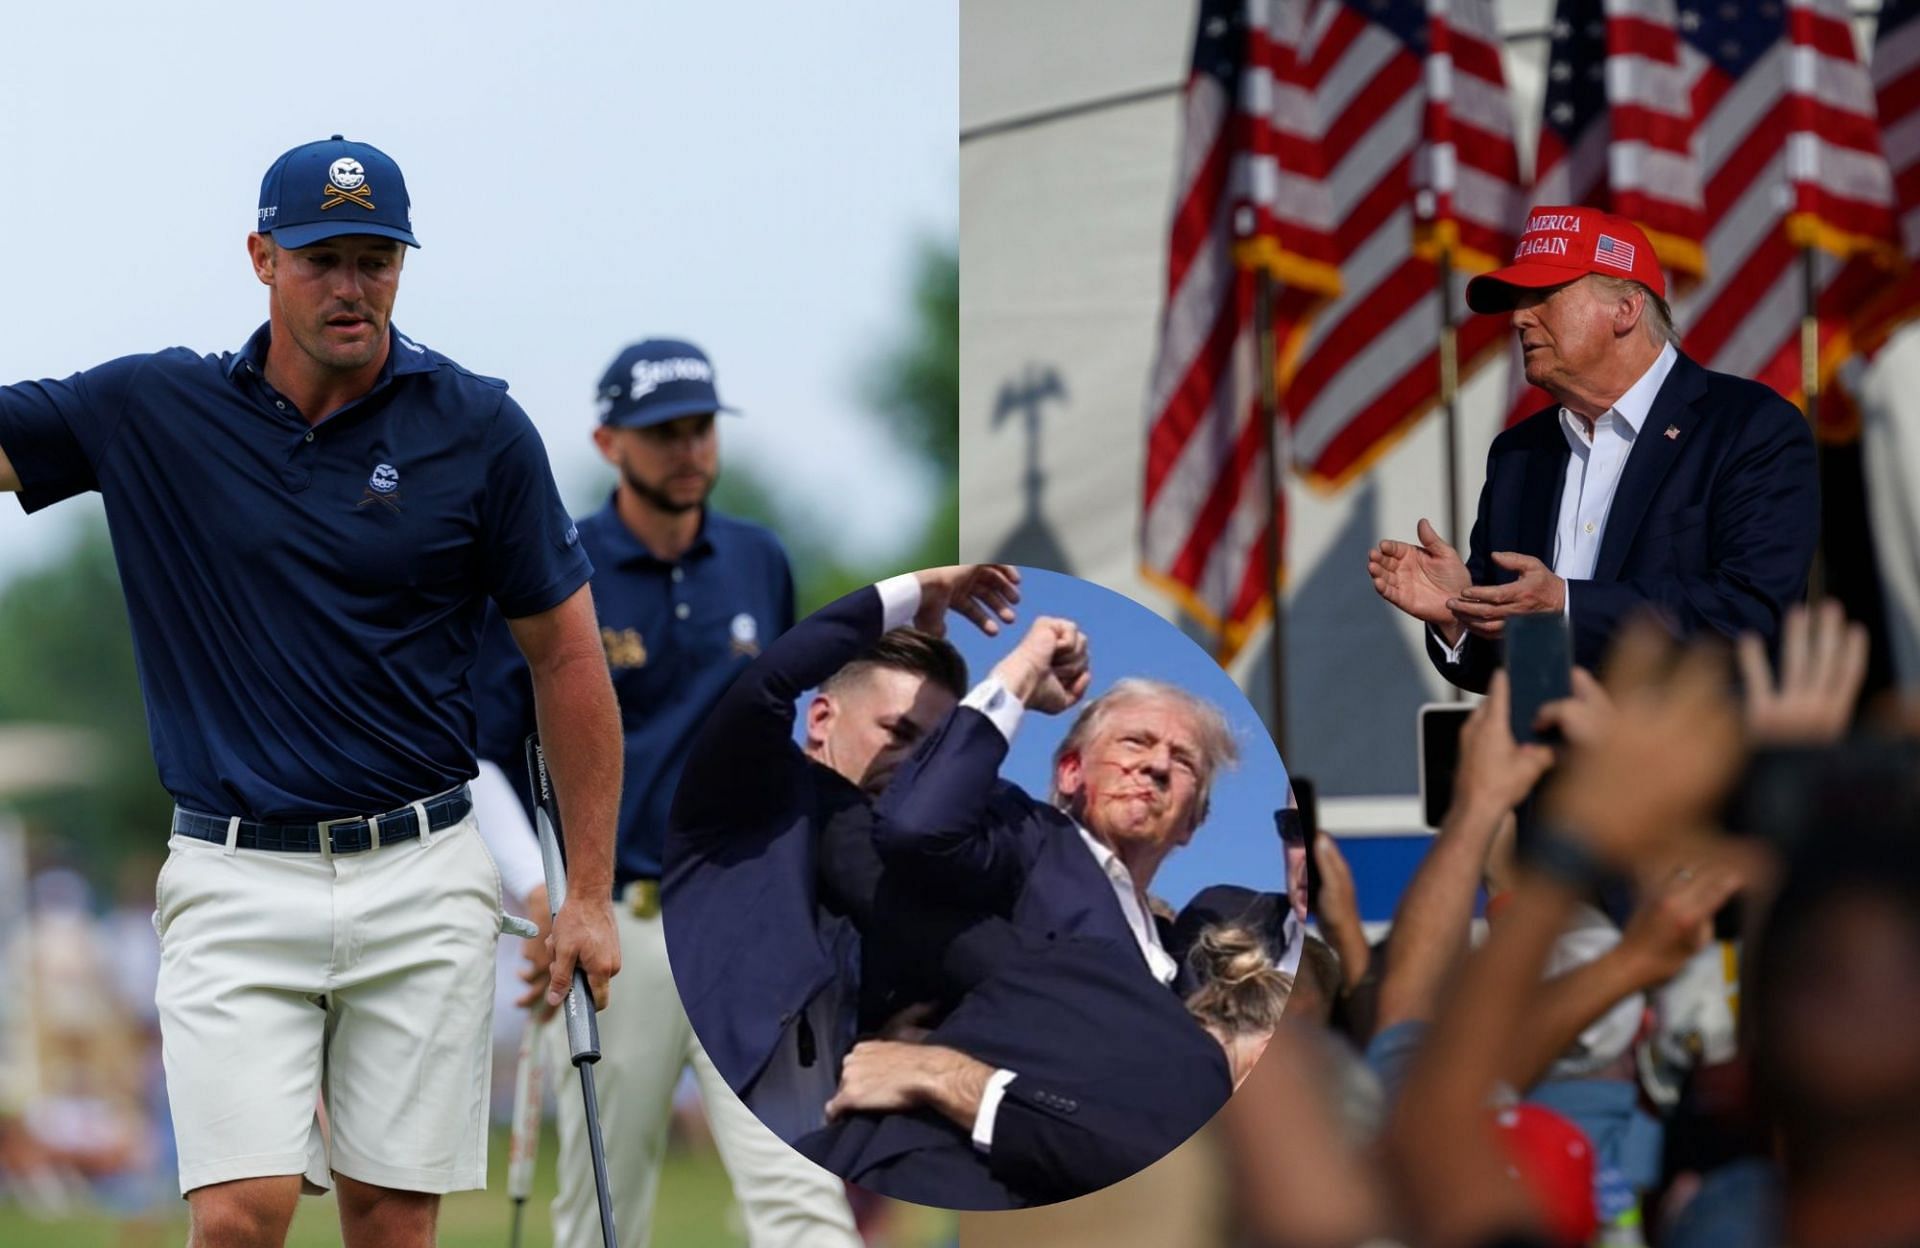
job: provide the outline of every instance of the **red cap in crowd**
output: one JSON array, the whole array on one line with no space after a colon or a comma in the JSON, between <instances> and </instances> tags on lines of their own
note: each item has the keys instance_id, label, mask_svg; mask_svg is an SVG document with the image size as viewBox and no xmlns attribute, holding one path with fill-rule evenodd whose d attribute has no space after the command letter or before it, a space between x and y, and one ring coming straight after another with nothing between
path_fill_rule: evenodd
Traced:
<instances>
[{"instance_id":1,"label":"red cap in crowd","mask_svg":"<svg viewBox=\"0 0 1920 1248\"><path fill-rule=\"evenodd\" d=\"M1477 313L1511 312L1518 289L1550 288L1593 273L1639 281L1664 299L1666 291L1665 279L1652 247L1641 230L1628 219L1582 206L1542 206L1533 208L1509 266L1472 278L1465 289L1468 306Z\"/></svg>"},{"instance_id":2,"label":"red cap in crowd","mask_svg":"<svg viewBox=\"0 0 1920 1248\"><path fill-rule=\"evenodd\" d=\"M1599 1227L1595 1198L1595 1158L1587 1136L1568 1119L1541 1106L1524 1103L1499 1111L1493 1120L1512 1171L1532 1197L1544 1216L1548 1234L1556 1243L1585 1244Z\"/></svg>"}]
</instances>

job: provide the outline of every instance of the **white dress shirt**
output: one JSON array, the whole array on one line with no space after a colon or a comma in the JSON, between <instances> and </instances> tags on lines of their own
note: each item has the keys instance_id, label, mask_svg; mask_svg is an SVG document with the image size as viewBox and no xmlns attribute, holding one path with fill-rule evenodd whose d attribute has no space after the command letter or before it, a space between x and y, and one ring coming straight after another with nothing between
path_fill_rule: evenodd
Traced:
<instances>
[{"instance_id":1,"label":"white dress shirt","mask_svg":"<svg viewBox=\"0 0 1920 1248\"><path fill-rule=\"evenodd\" d=\"M1076 822L1075 827L1093 859L1113 887L1117 901L1149 971L1163 984L1170 984L1177 973L1177 963L1162 945L1156 925L1141 899L1128 870L1115 853ZM982 712L1010 743L1024 713L1024 704L1010 693L998 678L990 675L970 691L960 704ZM985 1088L971 1134L976 1149L990 1151L997 1112L1009 1084L1017 1077L1016 1072L1002 1068L995 1071Z\"/></svg>"},{"instance_id":2,"label":"white dress shirt","mask_svg":"<svg viewBox=\"0 0 1920 1248\"><path fill-rule=\"evenodd\" d=\"M1148 969L1163 984L1171 984L1177 971L1177 963L1164 949L1155 924L1132 880L1131 874L1115 853L1076 822L1075 826L1089 853L1112 887L1118 904ZM1010 743L1025 709L1023 704L1007 690L997 677L991 675L971 690L960 704L981 711Z\"/></svg>"},{"instance_id":3,"label":"white dress shirt","mask_svg":"<svg viewBox=\"0 0 1920 1248\"><path fill-rule=\"evenodd\" d=\"M1585 419L1563 407L1558 414L1570 451L1554 533L1551 569L1569 585L1563 601L1563 615L1570 615L1572 596L1571 582L1591 579L1615 493L1629 456L1660 389L1678 357L1670 342L1639 379L1588 429ZM1449 663L1459 662L1470 633L1463 631L1457 643L1449 648L1436 629L1432 631Z\"/></svg>"}]
</instances>

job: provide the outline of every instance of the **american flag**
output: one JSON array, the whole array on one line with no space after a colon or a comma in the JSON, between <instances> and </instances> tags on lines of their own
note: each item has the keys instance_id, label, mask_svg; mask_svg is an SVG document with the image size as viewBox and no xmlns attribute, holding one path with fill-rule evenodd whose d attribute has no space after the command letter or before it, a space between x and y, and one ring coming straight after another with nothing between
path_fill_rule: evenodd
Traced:
<instances>
[{"instance_id":1,"label":"american flag","mask_svg":"<svg viewBox=\"0 0 1920 1248\"><path fill-rule=\"evenodd\" d=\"M1525 208L1513 135L1513 121L1500 58L1501 39L1489 0L1428 0L1428 47L1425 63L1426 104L1423 141L1416 152L1414 171L1421 257L1437 261L1442 250L1450 252L1454 266L1479 273L1506 264Z\"/></svg>"},{"instance_id":2,"label":"american flag","mask_svg":"<svg viewBox=\"0 0 1920 1248\"><path fill-rule=\"evenodd\" d=\"M1888 247L1891 242L1891 184L1878 148L1872 90L1856 54L1845 0L1773 0L1741 5L1689 1L1682 6L1683 63L1689 73L1697 127L1695 150L1701 171L1708 220L1707 277L1674 304L1686 351L1712 369L1763 380L1786 396L1802 397L1799 323L1806 305L1798 243L1815 244L1816 286L1832 298L1844 256ZM1823 317L1821 352L1828 373L1843 350L1842 320ZM1856 266L1846 283L1879 279Z\"/></svg>"},{"instance_id":3,"label":"american flag","mask_svg":"<svg viewBox=\"0 0 1920 1248\"><path fill-rule=\"evenodd\" d=\"M1293 458L1309 481L1334 489L1360 474L1439 398L1440 291L1433 251L1435 237L1458 237L1457 263L1467 269L1490 267L1510 254L1525 207L1511 137L1511 111L1501 70L1500 43L1487 0L1321 0L1309 14L1298 55L1299 85L1313 97L1330 169L1327 183L1342 280L1340 295L1307 318L1288 318L1279 327L1299 366L1287 378L1283 400L1293 423ZM1455 279L1452 294L1463 377L1504 339L1505 326L1464 312L1464 281Z\"/></svg>"},{"instance_id":4,"label":"american flag","mask_svg":"<svg viewBox=\"0 0 1920 1248\"><path fill-rule=\"evenodd\" d=\"M1686 285L1703 273L1705 227L1701 179L1692 152L1694 120L1689 73L1682 67L1675 0L1558 0L1552 25L1541 126L1536 149L1533 203L1591 206L1625 216L1640 226L1677 285ZM1516 343L1511 359L1509 425L1553 402L1545 393L1525 384Z\"/></svg>"},{"instance_id":5,"label":"american flag","mask_svg":"<svg viewBox=\"0 0 1920 1248\"><path fill-rule=\"evenodd\" d=\"M1241 0L1202 0L1187 83L1159 346L1150 385L1141 529L1141 573L1221 639L1223 654L1237 648L1269 611L1262 572L1269 512L1254 340L1254 279L1234 253L1278 267L1285 250L1276 209L1286 195L1312 194L1318 179L1283 177L1279 158L1293 137L1273 120L1280 115L1273 99L1289 47L1282 27L1288 6L1257 14L1258 39L1249 36L1249 14ZM1254 579L1251 601L1243 589L1250 574Z\"/></svg>"},{"instance_id":6,"label":"american flag","mask_svg":"<svg viewBox=\"0 0 1920 1248\"><path fill-rule=\"evenodd\" d=\"M1632 270L1637 249L1632 245L1603 234L1597 240L1595 255L1596 262L1629 272Z\"/></svg>"},{"instance_id":7,"label":"american flag","mask_svg":"<svg viewBox=\"0 0 1920 1248\"><path fill-rule=\"evenodd\" d=\"M1245 265L1264 267L1277 281L1272 308L1280 402L1291 428L1289 462L1329 488L1350 479L1432 406L1439 392L1439 309L1434 247L1448 244L1464 268L1489 267L1509 254L1523 209L1496 32L1488 0L1202 0L1184 111L1160 344L1151 383L1142 518L1142 573L1218 637L1223 660L1265 621L1272 605L1265 544L1270 511L1253 333L1254 281ZM1464 316L1463 282L1455 281L1461 359L1468 368L1502 337L1503 325Z\"/></svg>"},{"instance_id":8,"label":"american flag","mask_svg":"<svg viewBox=\"0 0 1920 1248\"><path fill-rule=\"evenodd\" d=\"M1891 184L1878 151L1871 86L1855 52L1845 0L1678 0L1560 0L1556 14L1534 202L1589 203L1632 216L1647 229L1661 262L1674 273L1674 311L1686 351L1712 369L1761 379L1789 397L1801 398L1800 322L1805 301L1799 244L1813 244L1822 320L1822 373L1830 374L1847 352L1844 308L1862 306L1885 286L1892 247ZM1660 136L1659 178L1621 144L1628 132ZM1509 423L1552 401L1518 383ZM1689 227L1683 211L1698 186L1699 222ZM1605 71L1595 72L1599 40L1606 43ZM1660 186L1679 187L1659 203Z\"/></svg>"},{"instance_id":9,"label":"american flag","mask_svg":"<svg viewBox=\"0 0 1920 1248\"><path fill-rule=\"evenodd\" d=\"M1875 281L1882 276L1866 260L1851 260L1823 297L1830 319L1849 319L1852 349L1871 357L1900 325L1920 314L1920 0L1886 0L1879 13L1871 64L1881 139L1893 180L1898 231L1903 255L1909 267L1890 281ZM1850 405L1835 405L1832 421L1823 403L1822 427L1850 433L1858 419ZM1863 365L1856 359L1842 362L1840 380L1845 385Z\"/></svg>"}]
</instances>

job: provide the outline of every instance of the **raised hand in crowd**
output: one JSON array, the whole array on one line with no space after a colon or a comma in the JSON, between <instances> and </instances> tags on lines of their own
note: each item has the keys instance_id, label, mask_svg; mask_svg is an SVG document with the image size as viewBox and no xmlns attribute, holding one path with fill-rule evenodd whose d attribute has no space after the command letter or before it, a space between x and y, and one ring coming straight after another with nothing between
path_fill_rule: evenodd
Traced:
<instances>
[{"instance_id":1,"label":"raised hand in crowd","mask_svg":"<svg viewBox=\"0 0 1920 1248\"><path fill-rule=\"evenodd\" d=\"M951 610L968 619L990 637L999 634L1002 623L1011 624L1017 618L1013 607L1020 601L1018 568L1011 565L978 564L949 566L924 570L915 574L921 586L921 602L913 622L915 628L935 636L945 636L947 611Z\"/></svg>"},{"instance_id":2,"label":"raised hand in crowd","mask_svg":"<svg viewBox=\"0 0 1920 1248\"><path fill-rule=\"evenodd\" d=\"M1571 1046L1585 1029L1625 998L1671 981L1712 939L1712 917L1745 883L1746 870L1734 862L1703 862L1697 867L1677 867L1645 895L1631 916L1619 942L1603 954L1545 982L1521 1018L1514 1039L1504 1081L1516 1089L1529 1088Z\"/></svg>"},{"instance_id":3,"label":"raised hand in crowd","mask_svg":"<svg viewBox=\"0 0 1920 1248\"><path fill-rule=\"evenodd\" d=\"M1323 833L1315 839L1313 851L1320 881L1316 919L1328 943L1340 957L1342 991L1351 992L1369 970L1372 950L1364 932L1357 892L1351 869L1334 837Z\"/></svg>"},{"instance_id":4,"label":"raised hand in crowd","mask_svg":"<svg viewBox=\"0 0 1920 1248\"><path fill-rule=\"evenodd\" d=\"M1589 740L1572 748L1545 802L1552 822L1549 842L1570 852L1541 856L1542 870L1527 871L1484 948L1469 960L1412 1066L1387 1136L1388 1157L1419 1242L1445 1245L1489 1242L1502 1235L1537 1233L1538 1212L1526 1201L1482 1125L1493 1091L1521 1057L1511 1045L1489 1045L1487 1036L1514 1036L1537 1007L1547 956L1579 897L1582 860L1626 871L1674 871L1671 911L1641 920L1634 957L1656 948L1669 956L1701 936L1697 920L1733 890L1733 880L1702 864L1720 861L1707 830L1708 817L1741 762L1740 728L1717 654L1703 646L1680 652L1656 625L1635 625L1624 634L1608 667L1606 691L1612 707Z\"/></svg>"},{"instance_id":5,"label":"raised hand in crowd","mask_svg":"<svg viewBox=\"0 0 1920 1248\"><path fill-rule=\"evenodd\" d=\"M1769 668L1764 642L1756 633L1743 634L1736 643L1739 667L1745 694L1745 717L1749 737L1758 746L1817 746L1839 741L1850 723L1867 671L1869 640L1864 624L1846 621L1841 603L1827 598L1815 611L1798 604L1786 614L1781 643L1780 671L1777 682Z\"/></svg>"},{"instance_id":6,"label":"raised hand in crowd","mask_svg":"<svg viewBox=\"0 0 1920 1248\"><path fill-rule=\"evenodd\" d=\"M1475 893L1497 830L1553 763L1554 753L1549 746L1515 743L1509 725L1510 688L1504 671L1493 674L1487 698L1472 712L1462 730L1453 804L1432 844L1402 896L1396 913L1381 983L1376 1026L1379 1030L1400 1022L1434 1017L1442 985L1466 946Z\"/></svg>"},{"instance_id":7,"label":"raised hand in crowd","mask_svg":"<svg viewBox=\"0 0 1920 1248\"><path fill-rule=\"evenodd\" d=\"M1418 545L1385 538L1368 552L1368 573L1379 596L1407 614L1436 627L1450 644L1457 640L1462 626L1448 603L1471 586L1471 577L1457 550L1442 539L1430 522L1423 518L1417 525Z\"/></svg>"},{"instance_id":8,"label":"raised hand in crowd","mask_svg":"<svg viewBox=\"0 0 1920 1248\"><path fill-rule=\"evenodd\" d=\"M1481 814L1510 811L1524 799L1554 762L1554 751L1544 744L1515 742L1510 727L1510 686L1503 671L1490 685L1487 698L1471 713L1462 728L1453 806Z\"/></svg>"},{"instance_id":9,"label":"raised hand in crowd","mask_svg":"<svg viewBox=\"0 0 1920 1248\"><path fill-rule=\"evenodd\" d=\"M1743 758L1740 718L1729 696L1721 655L1703 644L1680 651L1657 625L1643 622L1629 627L1620 639L1609 666L1605 690L1612 708L1579 749L1573 749L1548 797L1548 815L1558 825L1573 829L1583 848L1611 866L1630 873L1662 865L1692 865L1699 856L1711 813L1729 786Z\"/></svg>"},{"instance_id":10,"label":"raised hand in crowd","mask_svg":"<svg viewBox=\"0 0 1920 1248\"><path fill-rule=\"evenodd\" d=\"M1566 743L1573 747L1590 747L1610 730L1613 707L1611 699L1602 683L1584 668L1575 667L1571 672L1571 696L1544 704L1536 718L1536 730L1557 729Z\"/></svg>"},{"instance_id":11,"label":"raised hand in crowd","mask_svg":"<svg viewBox=\"0 0 1920 1248\"><path fill-rule=\"evenodd\" d=\"M993 669L994 676L1029 709L1048 714L1056 714L1077 704L1091 683L1087 638L1073 621L1055 617L1042 617L1035 619L1025 637Z\"/></svg>"}]
</instances>

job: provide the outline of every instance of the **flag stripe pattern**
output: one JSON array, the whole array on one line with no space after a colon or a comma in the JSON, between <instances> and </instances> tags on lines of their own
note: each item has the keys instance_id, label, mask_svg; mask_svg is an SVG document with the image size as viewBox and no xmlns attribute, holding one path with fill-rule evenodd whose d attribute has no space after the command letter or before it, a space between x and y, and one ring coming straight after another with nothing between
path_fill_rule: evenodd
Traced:
<instances>
[{"instance_id":1,"label":"flag stripe pattern","mask_svg":"<svg viewBox=\"0 0 1920 1248\"><path fill-rule=\"evenodd\" d=\"M1695 128L1691 73L1683 65L1676 0L1558 0L1553 21L1531 203L1594 206L1629 218L1646 232L1663 267L1681 287L1698 279L1704 270L1705 196L1693 149ZM1510 351L1509 425L1552 403L1548 395L1526 383L1516 344Z\"/></svg>"},{"instance_id":2,"label":"flag stripe pattern","mask_svg":"<svg viewBox=\"0 0 1920 1248\"><path fill-rule=\"evenodd\" d=\"M1301 134L1296 101L1280 95L1282 79L1291 75L1287 21L1298 16L1290 4L1244 4L1239 0L1201 0L1183 111L1159 345L1150 384L1140 535L1142 573L1230 647L1259 621L1234 601L1247 559L1259 556L1266 531L1265 466L1254 342L1254 279L1240 259L1280 267L1285 255L1322 263L1327 253L1311 229L1282 230L1280 205L1293 204L1292 221L1325 221L1311 206L1319 184L1312 158L1295 146ZM1200 529L1216 534L1210 545L1193 540ZM1307 176L1282 175L1282 168L1304 167Z\"/></svg>"}]
</instances>

